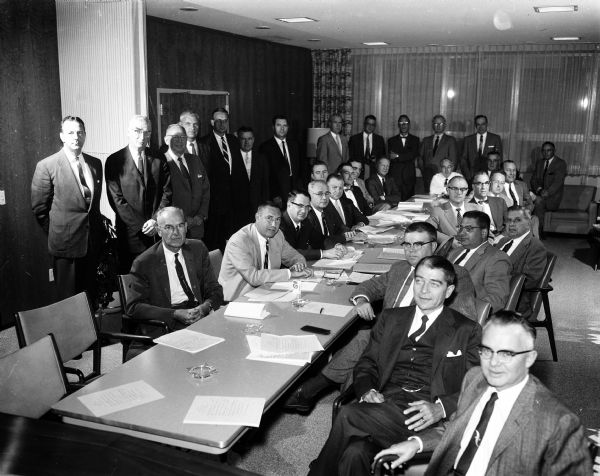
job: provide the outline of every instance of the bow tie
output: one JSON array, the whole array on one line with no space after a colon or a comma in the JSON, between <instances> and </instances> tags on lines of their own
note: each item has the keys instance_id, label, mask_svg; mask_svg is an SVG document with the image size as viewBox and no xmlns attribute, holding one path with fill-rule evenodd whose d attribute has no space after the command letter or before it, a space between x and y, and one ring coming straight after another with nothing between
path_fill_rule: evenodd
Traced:
<instances>
[{"instance_id":1,"label":"bow tie","mask_svg":"<svg viewBox=\"0 0 600 476\"><path fill-rule=\"evenodd\" d=\"M488 202L487 198L486 200L477 200L477 203L481 205L482 204L488 203Z\"/></svg>"}]
</instances>

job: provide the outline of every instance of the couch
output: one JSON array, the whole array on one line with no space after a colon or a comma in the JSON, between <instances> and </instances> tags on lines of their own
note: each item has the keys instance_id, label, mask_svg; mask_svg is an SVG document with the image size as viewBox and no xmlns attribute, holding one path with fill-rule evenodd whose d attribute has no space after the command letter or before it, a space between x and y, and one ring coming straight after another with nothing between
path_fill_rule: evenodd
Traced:
<instances>
[{"instance_id":1,"label":"couch","mask_svg":"<svg viewBox=\"0 0 600 476\"><path fill-rule=\"evenodd\" d=\"M580 234L584 235L588 233L596 221L597 215L597 204L594 199L596 194L596 187L587 185L565 185L562 199L557 211L546 212L544 218L544 232L550 232L576 234Z\"/></svg>"}]
</instances>

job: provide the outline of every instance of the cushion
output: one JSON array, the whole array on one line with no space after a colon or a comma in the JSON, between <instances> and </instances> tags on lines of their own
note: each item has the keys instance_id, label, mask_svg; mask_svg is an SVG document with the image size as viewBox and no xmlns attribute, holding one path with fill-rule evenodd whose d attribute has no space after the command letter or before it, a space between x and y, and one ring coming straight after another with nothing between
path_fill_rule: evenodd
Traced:
<instances>
[{"instance_id":1,"label":"cushion","mask_svg":"<svg viewBox=\"0 0 600 476\"><path fill-rule=\"evenodd\" d=\"M587 211L594 197L596 188L594 186L574 185L565 185L562 199L559 208L562 212L565 209L569 209L581 211Z\"/></svg>"}]
</instances>

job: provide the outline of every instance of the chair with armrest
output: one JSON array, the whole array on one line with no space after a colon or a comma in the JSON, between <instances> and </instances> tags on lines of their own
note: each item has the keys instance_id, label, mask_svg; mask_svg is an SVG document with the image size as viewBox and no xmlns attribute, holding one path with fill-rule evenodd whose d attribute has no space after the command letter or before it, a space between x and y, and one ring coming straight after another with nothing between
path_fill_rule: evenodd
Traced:
<instances>
[{"instance_id":1,"label":"chair with armrest","mask_svg":"<svg viewBox=\"0 0 600 476\"><path fill-rule=\"evenodd\" d=\"M530 312L525 314L532 326L537 327L543 327L547 330L553 358L554 361L557 361L557 354L548 293L554 289L550 285L553 269L557 260L557 256L550 252L547 252L547 263L538 287L526 288L522 291L530 294ZM536 319L543 305L545 318L540 321Z\"/></svg>"},{"instance_id":2,"label":"chair with armrest","mask_svg":"<svg viewBox=\"0 0 600 476\"><path fill-rule=\"evenodd\" d=\"M524 274L518 274L511 277L510 286L510 291L508 299L506 304L504 308L505 310L516 311L526 277Z\"/></svg>"},{"instance_id":3,"label":"chair with armrest","mask_svg":"<svg viewBox=\"0 0 600 476\"><path fill-rule=\"evenodd\" d=\"M17 333L20 347L29 345L50 333L54 335L62 362L68 362L90 348L92 349L92 372L86 376L80 369L65 367L66 373L76 375L80 383L85 383L101 374L101 340L118 340L122 342L136 341L143 342L150 341L149 337L110 332L99 332L86 293L82 292L76 295L50 305L27 311L17 312L15 316Z\"/></svg>"},{"instance_id":4,"label":"chair with armrest","mask_svg":"<svg viewBox=\"0 0 600 476\"><path fill-rule=\"evenodd\" d=\"M373 476L392 476L396 475L415 476L420 476L424 475L427 468L428 463L432 456L432 452L417 453L411 460L403 464L394 470L388 469L383 464L393 462L397 457L394 455L384 455L374 461L373 466Z\"/></svg>"},{"instance_id":5,"label":"chair with armrest","mask_svg":"<svg viewBox=\"0 0 600 476\"><path fill-rule=\"evenodd\" d=\"M131 288L135 277L131 274L127 274L118 276L119 293L123 311L122 316L122 331L125 333L135 334L140 332L140 328L144 326L148 326L162 329L165 334L170 333L171 330L166 322L160 320L150 319L135 319L127 313L128 304L131 300ZM123 361L126 361L126 356L129 349L129 345L123 344ZM152 339L149 338L149 345L153 345Z\"/></svg>"},{"instance_id":6,"label":"chair with armrest","mask_svg":"<svg viewBox=\"0 0 600 476\"><path fill-rule=\"evenodd\" d=\"M475 297L475 304L477 315L477 321L482 327L490 315L491 309L491 304Z\"/></svg>"},{"instance_id":7,"label":"chair with armrest","mask_svg":"<svg viewBox=\"0 0 600 476\"><path fill-rule=\"evenodd\" d=\"M216 249L209 252L209 260L211 264L211 267L216 278L218 278L220 271L223 258L222 253L220 249Z\"/></svg>"},{"instance_id":8,"label":"chair with armrest","mask_svg":"<svg viewBox=\"0 0 600 476\"><path fill-rule=\"evenodd\" d=\"M52 405L57 402L68 393L68 385L61 359L53 336L50 334L12 353L0 358L0 413L3 413L34 418L39 418L49 411Z\"/></svg>"},{"instance_id":9,"label":"chair with armrest","mask_svg":"<svg viewBox=\"0 0 600 476\"><path fill-rule=\"evenodd\" d=\"M434 254L446 258L449 253L452 249L454 244L454 237L451 237L447 239L443 243L439 243L439 245Z\"/></svg>"}]
</instances>

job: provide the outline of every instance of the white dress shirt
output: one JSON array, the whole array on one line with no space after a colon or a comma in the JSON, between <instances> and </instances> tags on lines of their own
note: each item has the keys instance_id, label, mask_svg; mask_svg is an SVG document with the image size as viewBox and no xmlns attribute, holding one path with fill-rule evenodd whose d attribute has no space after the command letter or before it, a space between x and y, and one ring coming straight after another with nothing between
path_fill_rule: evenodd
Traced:
<instances>
[{"instance_id":1,"label":"white dress shirt","mask_svg":"<svg viewBox=\"0 0 600 476\"><path fill-rule=\"evenodd\" d=\"M178 278L175 266L175 254L166 247L163 242L163 247L168 274L171 299L171 304L176 305L188 301L188 297L183 288ZM181 263L186 280L191 289L192 286L183 254L180 249L178 253L178 261Z\"/></svg>"},{"instance_id":2,"label":"white dress shirt","mask_svg":"<svg viewBox=\"0 0 600 476\"><path fill-rule=\"evenodd\" d=\"M457 177L463 177L460 173L455 172L451 172L451 173L447 179L440 171L439 173L435 174L432 179L430 185L430 194L442 194L446 193L446 187L445 183L449 183L452 178Z\"/></svg>"},{"instance_id":3,"label":"white dress shirt","mask_svg":"<svg viewBox=\"0 0 600 476\"><path fill-rule=\"evenodd\" d=\"M367 133L363 131L363 157L366 152L367 148L367 143L369 146L369 150L372 154L373 146L373 135Z\"/></svg>"},{"instance_id":4,"label":"white dress shirt","mask_svg":"<svg viewBox=\"0 0 600 476\"><path fill-rule=\"evenodd\" d=\"M512 243L510 249L506 252L509 256L512 255L515 250L522 241L529 235L530 235L531 231L528 231L519 237L512 239Z\"/></svg>"},{"instance_id":5,"label":"white dress shirt","mask_svg":"<svg viewBox=\"0 0 600 476\"><path fill-rule=\"evenodd\" d=\"M187 152L193 155L197 155L199 154L198 150L198 145L196 141L196 140L192 141L188 141L186 144L186 148ZM192 148L192 144L193 146L194 148ZM195 152L194 151L195 148Z\"/></svg>"},{"instance_id":6,"label":"white dress shirt","mask_svg":"<svg viewBox=\"0 0 600 476\"><path fill-rule=\"evenodd\" d=\"M260 249L261 269L264 269L264 258L266 250L266 242L267 242L266 238L261 235L261 234L257 232L257 236L259 244ZM269 255L268 259L269 269L272 269L271 261Z\"/></svg>"},{"instance_id":7,"label":"white dress shirt","mask_svg":"<svg viewBox=\"0 0 600 476\"><path fill-rule=\"evenodd\" d=\"M252 151L244 152L246 151L241 150L241 153L247 173L249 180L251 177L252 157Z\"/></svg>"},{"instance_id":8,"label":"white dress shirt","mask_svg":"<svg viewBox=\"0 0 600 476\"><path fill-rule=\"evenodd\" d=\"M344 190L344 194L347 198L351 200L356 208L360 210L360 208L357 201L355 196L351 188Z\"/></svg>"},{"instance_id":9,"label":"white dress shirt","mask_svg":"<svg viewBox=\"0 0 600 476\"><path fill-rule=\"evenodd\" d=\"M180 170L181 170L181 165L179 161L179 157L174 154L170 148L167 152L168 156L170 157ZM181 158L183 163L189 174L189 167L187 163L186 159L184 155L182 155Z\"/></svg>"},{"instance_id":10,"label":"white dress shirt","mask_svg":"<svg viewBox=\"0 0 600 476\"><path fill-rule=\"evenodd\" d=\"M79 162L81 163L84 177L86 184L89 189L91 193L91 197L93 197L94 189L94 182L92 174L90 169L88 165L81 154L77 157L72 157L65 152L67 156L70 165L73 171L76 180L82 194L82 196L85 196L82 184L79 176L78 163Z\"/></svg>"},{"instance_id":11,"label":"white dress shirt","mask_svg":"<svg viewBox=\"0 0 600 476\"><path fill-rule=\"evenodd\" d=\"M469 250L469 251L465 257L461 260L461 262L460 266L464 266L469 260L477 250L487 243L487 241L484 241L477 247L473 249ZM455 259L458 259L464 252L464 250L462 250Z\"/></svg>"},{"instance_id":12,"label":"white dress shirt","mask_svg":"<svg viewBox=\"0 0 600 476\"><path fill-rule=\"evenodd\" d=\"M316 215L321 226L321 230L323 235L325 235L325 230L323 226L323 212L318 210L311 205L312 208Z\"/></svg>"},{"instance_id":13,"label":"white dress shirt","mask_svg":"<svg viewBox=\"0 0 600 476\"><path fill-rule=\"evenodd\" d=\"M232 171L232 156L230 144L228 143L226 135L221 136L217 134L213 131L213 133L223 156L224 157L223 153L223 149L222 142L224 140L227 146L227 154L229 158L229 163L230 175Z\"/></svg>"},{"instance_id":14,"label":"white dress shirt","mask_svg":"<svg viewBox=\"0 0 600 476\"><path fill-rule=\"evenodd\" d=\"M141 152L140 151L139 153L137 149L135 149L130 146L128 146L130 152L136 167L139 171L139 162L138 158L142 156L143 162L144 164L145 162L145 152L143 148ZM140 169L140 173L144 174L144 171Z\"/></svg>"},{"instance_id":15,"label":"white dress shirt","mask_svg":"<svg viewBox=\"0 0 600 476\"><path fill-rule=\"evenodd\" d=\"M348 223L347 222L342 206L342 205L339 199L335 199L331 198L330 200L336 210L340 216L344 224Z\"/></svg>"},{"instance_id":16,"label":"white dress shirt","mask_svg":"<svg viewBox=\"0 0 600 476\"><path fill-rule=\"evenodd\" d=\"M504 187L506 194L509 198L512 198L510 192L511 189L516 199L515 205L521 205L521 198L518 193L515 186L514 182L505 182Z\"/></svg>"},{"instance_id":17,"label":"white dress shirt","mask_svg":"<svg viewBox=\"0 0 600 476\"><path fill-rule=\"evenodd\" d=\"M419 341L420 339L427 331L433 324L437 319L443 310L443 305L439 307L426 313L424 313L417 305L415 308L415 315L408 333L409 337L421 327L422 323L422 316L427 315L428 319L426 325L426 329L421 335L416 338L416 341Z\"/></svg>"},{"instance_id":18,"label":"white dress shirt","mask_svg":"<svg viewBox=\"0 0 600 476\"><path fill-rule=\"evenodd\" d=\"M277 137L275 137L275 139L281 151L284 156L287 156L288 166L289 166L290 174L288 175L292 176L291 157L290 159L289 148L287 147L287 143L286 139L282 140ZM284 152L284 146L285 148L285 155Z\"/></svg>"}]
</instances>

